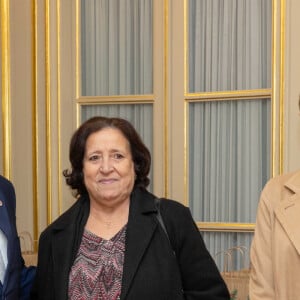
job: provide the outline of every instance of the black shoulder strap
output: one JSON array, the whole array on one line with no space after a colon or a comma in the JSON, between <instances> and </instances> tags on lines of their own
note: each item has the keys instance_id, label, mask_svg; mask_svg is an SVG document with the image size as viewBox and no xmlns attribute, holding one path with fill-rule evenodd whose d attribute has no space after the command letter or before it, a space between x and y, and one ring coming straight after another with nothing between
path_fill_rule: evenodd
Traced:
<instances>
[{"instance_id":1,"label":"black shoulder strap","mask_svg":"<svg viewBox=\"0 0 300 300\"><path fill-rule=\"evenodd\" d=\"M168 233L162 217L161 212L160 206L161 202L161 199L156 197L155 200L155 205L157 209L157 213L156 216L158 221L162 228L165 233L168 240L174 256L177 262L177 257L176 252L173 247ZM181 278L181 273L180 268L178 262L177 264L179 273L179 274Z\"/></svg>"},{"instance_id":2,"label":"black shoulder strap","mask_svg":"<svg viewBox=\"0 0 300 300\"><path fill-rule=\"evenodd\" d=\"M161 215L160 206L161 199L159 198L155 198L155 205L157 209L157 216L156 214L157 219L166 235L170 243L171 244L167 230L162 217Z\"/></svg>"}]
</instances>

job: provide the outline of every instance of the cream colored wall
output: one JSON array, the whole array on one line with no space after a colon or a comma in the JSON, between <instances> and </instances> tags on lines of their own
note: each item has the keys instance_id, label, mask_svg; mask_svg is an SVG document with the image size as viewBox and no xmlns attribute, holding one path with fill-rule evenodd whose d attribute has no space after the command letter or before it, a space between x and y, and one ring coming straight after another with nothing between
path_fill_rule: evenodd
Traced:
<instances>
[{"instance_id":1,"label":"cream colored wall","mask_svg":"<svg viewBox=\"0 0 300 300\"><path fill-rule=\"evenodd\" d=\"M284 125L285 139L284 148L285 152L284 159L284 172L300 169L300 116L298 107L298 103L300 95L300 40L299 36L300 20L299 16L300 14L300 0L291 0L287 1L286 14L286 42L287 40L286 49L286 59L285 63L286 67L285 80L285 118Z\"/></svg>"},{"instance_id":2,"label":"cream colored wall","mask_svg":"<svg viewBox=\"0 0 300 300\"><path fill-rule=\"evenodd\" d=\"M24 1L10 1L11 20L19 20L16 22L10 22L10 68L11 83L10 87L11 107L11 176L11 180L15 185L17 200L17 221L19 231L27 231L32 232L33 228L32 218L33 220L33 205L32 200L33 196L33 192L32 188L33 184L32 167L33 163L32 156L32 97L33 93L32 88L32 57L31 53L32 49L31 14L30 0Z\"/></svg>"},{"instance_id":3,"label":"cream colored wall","mask_svg":"<svg viewBox=\"0 0 300 300\"><path fill-rule=\"evenodd\" d=\"M169 176L169 186L170 198L179 200L187 204L187 187L184 178L186 178L186 166L185 161L187 146L185 139L185 121L186 123L185 116L186 115L184 98L185 90L184 81L185 83L184 57L185 53L184 50L186 45L182 42L185 38L184 31L184 1L173 1L170 5L170 33L170 89L169 112L170 117L168 125L170 138L170 148L169 146L170 155L169 174L174 174L173 176Z\"/></svg>"}]
</instances>

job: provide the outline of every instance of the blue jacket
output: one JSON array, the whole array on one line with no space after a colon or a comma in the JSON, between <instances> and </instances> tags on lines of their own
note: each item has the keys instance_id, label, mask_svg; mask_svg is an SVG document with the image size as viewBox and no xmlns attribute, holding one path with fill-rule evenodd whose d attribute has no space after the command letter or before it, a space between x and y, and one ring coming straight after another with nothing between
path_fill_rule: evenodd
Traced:
<instances>
[{"instance_id":1,"label":"blue jacket","mask_svg":"<svg viewBox=\"0 0 300 300\"><path fill-rule=\"evenodd\" d=\"M6 236L8 241L8 263L3 285L0 283L0 300L16 300L20 299L24 300L28 300L32 282L35 274L35 267L25 267L23 257L22 259L21 253L20 244L17 232L16 223L16 200L15 191L12 183L0 175L0 228Z\"/></svg>"}]
</instances>

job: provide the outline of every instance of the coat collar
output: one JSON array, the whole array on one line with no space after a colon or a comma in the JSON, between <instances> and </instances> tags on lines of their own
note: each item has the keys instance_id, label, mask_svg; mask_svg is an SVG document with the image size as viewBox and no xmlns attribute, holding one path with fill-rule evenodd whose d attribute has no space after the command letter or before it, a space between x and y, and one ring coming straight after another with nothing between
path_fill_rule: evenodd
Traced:
<instances>
[{"instance_id":1,"label":"coat collar","mask_svg":"<svg viewBox=\"0 0 300 300\"><path fill-rule=\"evenodd\" d=\"M275 214L281 224L286 232L297 251L300 256L300 237L299 233L300 227L299 229L300 207L300 171L294 174L285 182L284 187L285 191L283 192L288 192L288 196L283 196L277 207L275 209Z\"/></svg>"}]
</instances>

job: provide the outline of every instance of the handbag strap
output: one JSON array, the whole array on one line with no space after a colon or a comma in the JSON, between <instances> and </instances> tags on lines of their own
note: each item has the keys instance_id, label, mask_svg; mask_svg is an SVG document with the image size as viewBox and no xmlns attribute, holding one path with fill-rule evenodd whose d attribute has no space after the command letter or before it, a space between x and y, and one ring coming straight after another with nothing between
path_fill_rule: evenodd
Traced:
<instances>
[{"instance_id":1,"label":"handbag strap","mask_svg":"<svg viewBox=\"0 0 300 300\"><path fill-rule=\"evenodd\" d=\"M171 241L162 217L161 212L160 205L161 207L161 199L156 197L155 198L155 205L157 209L157 213L156 216L159 223L165 233L166 236L168 240L174 256L176 260L177 264L177 266L180 278L182 277L178 261L177 262L177 257L176 252L173 246L172 245ZM182 283L182 278L181 281Z\"/></svg>"},{"instance_id":2,"label":"handbag strap","mask_svg":"<svg viewBox=\"0 0 300 300\"><path fill-rule=\"evenodd\" d=\"M175 252L171 243L168 232L167 231L167 230L162 217L161 212L160 206L161 200L160 198L155 198L155 205L157 209L157 213L156 216L158 221L166 235L173 251L175 255Z\"/></svg>"}]
</instances>

